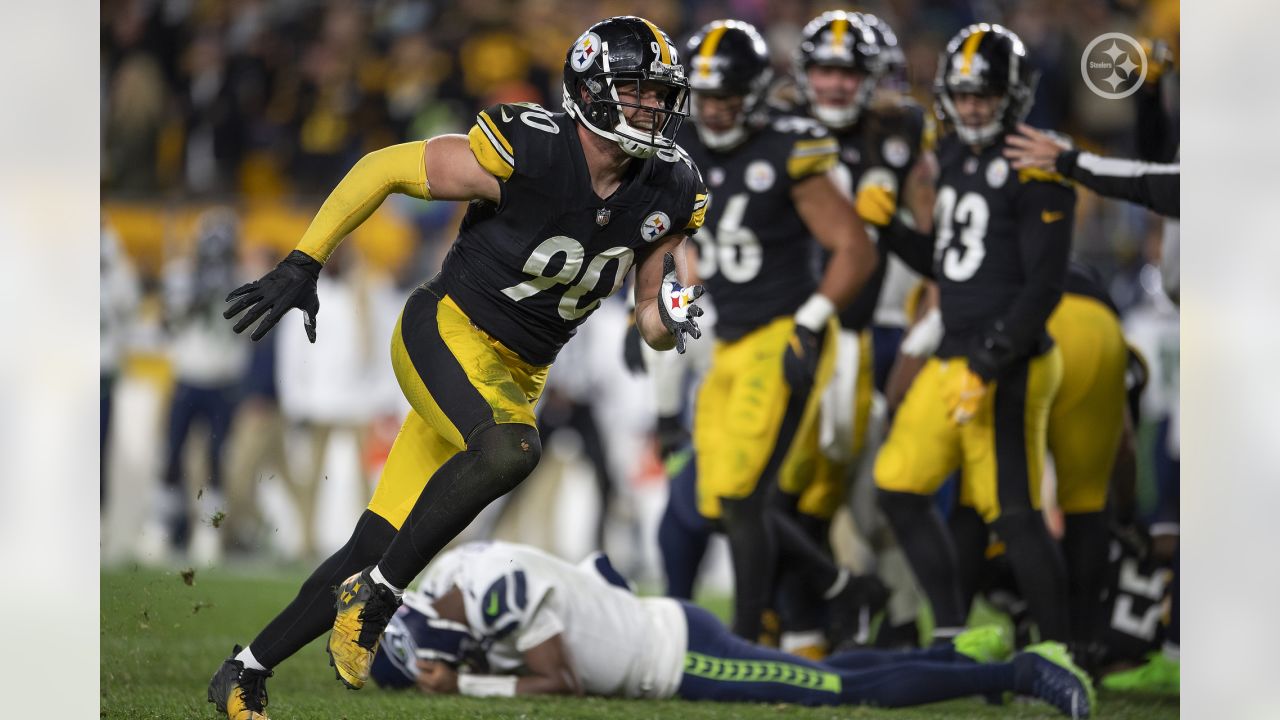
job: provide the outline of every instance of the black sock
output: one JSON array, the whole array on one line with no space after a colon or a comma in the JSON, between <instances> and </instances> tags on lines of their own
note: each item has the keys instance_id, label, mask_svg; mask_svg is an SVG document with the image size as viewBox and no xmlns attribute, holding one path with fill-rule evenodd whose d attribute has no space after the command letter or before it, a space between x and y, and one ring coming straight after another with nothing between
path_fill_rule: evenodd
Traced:
<instances>
[{"instance_id":1,"label":"black sock","mask_svg":"<svg viewBox=\"0 0 1280 720\"><path fill-rule=\"evenodd\" d=\"M1027 602L1030 615L1039 628L1041 640L1068 642L1070 638L1070 626L1066 570L1060 549L1050 535L1039 511L1029 509L1009 513L997 519L991 526L1005 543L1008 557L1021 594Z\"/></svg>"},{"instance_id":2,"label":"black sock","mask_svg":"<svg viewBox=\"0 0 1280 720\"><path fill-rule=\"evenodd\" d=\"M1108 567L1108 544L1109 540L1107 518L1104 512L1065 514L1065 530L1062 542L1062 548L1068 574L1071 631L1074 642L1087 644L1094 640L1097 632L1102 605L1102 593L1107 581Z\"/></svg>"},{"instance_id":3,"label":"black sock","mask_svg":"<svg viewBox=\"0 0 1280 720\"><path fill-rule=\"evenodd\" d=\"M730 545L735 582L733 633L754 643L761 633L761 615L770 603L777 562L777 548L772 524L766 521L762 488L758 488L753 495L740 499L722 499L722 522Z\"/></svg>"},{"instance_id":4,"label":"black sock","mask_svg":"<svg viewBox=\"0 0 1280 720\"><path fill-rule=\"evenodd\" d=\"M936 628L959 628L964 626L966 618L961 598L956 553L952 539L931 497L913 494L878 490L878 500L932 608Z\"/></svg>"},{"instance_id":5,"label":"black sock","mask_svg":"<svg viewBox=\"0 0 1280 720\"><path fill-rule=\"evenodd\" d=\"M830 533L831 521L803 513L798 512L791 515L792 522L805 533L818 548L830 558L832 555L830 540Z\"/></svg>"},{"instance_id":6,"label":"black sock","mask_svg":"<svg viewBox=\"0 0 1280 720\"><path fill-rule=\"evenodd\" d=\"M957 504L947 522L955 544L957 558L958 576L960 581L962 608L966 616L977 591L985 559L985 555L989 539L989 531L981 516L975 509Z\"/></svg>"},{"instance_id":7,"label":"black sock","mask_svg":"<svg viewBox=\"0 0 1280 720\"><path fill-rule=\"evenodd\" d=\"M522 424L496 424L473 435L466 451L460 452L441 466L427 483L396 537L378 564L388 582L400 588L407 588L436 554L465 528L490 503L513 489L531 473L539 461L542 448L536 428Z\"/></svg>"},{"instance_id":8,"label":"black sock","mask_svg":"<svg viewBox=\"0 0 1280 720\"><path fill-rule=\"evenodd\" d=\"M779 565L799 575L810 591L820 596L828 591L838 578L840 569L823 546L816 542L795 517L772 508L765 512L777 542Z\"/></svg>"},{"instance_id":9,"label":"black sock","mask_svg":"<svg viewBox=\"0 0 1280 720\"><path fill-rule=\"evenodd\" d=\"M375 563L396 535L394 527L385 519L366 509L360 517L350 538L344 546L322 563L303 584L297 596L258 635L249 646L254 656L263 666L271 669L332 628L336 616L334 588L355 573Z\"/></svg>"},{"instance_id":10,"label":"black sock","mask_svg":"<svg viewBox=\"0 0 1280 720\"><path fill-rule=\"evenodd\" d=\"M775 595L776 606L783 631L802 631L824 628L824 595L833 587L840 575L840 569L803 526L796 515L788 514L777 506L767 509L766 514L777 539L779 575Z\"/></svg>"}]
</instances>

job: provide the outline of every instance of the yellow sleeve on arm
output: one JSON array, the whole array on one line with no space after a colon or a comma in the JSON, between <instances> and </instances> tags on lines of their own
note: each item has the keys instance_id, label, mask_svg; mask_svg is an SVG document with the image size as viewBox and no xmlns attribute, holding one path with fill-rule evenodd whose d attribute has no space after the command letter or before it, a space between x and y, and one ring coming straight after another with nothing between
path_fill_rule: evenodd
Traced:
<instances>
[{"instance_id":1,"label":"yellow sleeve on arm","mask_svg":"<svg viewBox=\"0 0 1280 720\"><path fill-rule=\"evenodd\" d=\"M694 199L693 210L689 221L685 228L686 232L695 232L703 226L707 209L709 204L710 196L709 192L697 192Z\"/></svg>"},{"instance_id":2,"label":"yellow sleeve on arm","mask_svg":"<svg viewBox=\"0 0 1280 720\"><path fill-rule=\"evenodd\" d=\"M481 111L477 116L477 120L468 133L469 147L480 165L493 176L504 182L508 181L514 172L515 159L513 147L486 111Z\"/></svg>"},{"instance_id":3,"label":"yellow sleeve on arm","mask_svg":"<svg viewBox=\"0 0 1280 720\"><path fill-rule=\"evenodd\" d=\"M836 140L830 136L825 138L800 140L795 143L787 161L787 173L794 180L800 180L816 174L825 173L838 163L839 146Z\"/></svg>"},{"instance_id":4,"label":"yellow sleeve on arm","mask_svg":"<svg viewBox=\"0 0 1280 720\"><path fill-rule=\"evenodd\" d=\"M297 249L324 264L341 241L373 213L390 193L399 193L425 200L431 199L425 168L425 140L391 146L365 155L347 174L326 199L297 246Z\"/></svg>"}]
</instances>

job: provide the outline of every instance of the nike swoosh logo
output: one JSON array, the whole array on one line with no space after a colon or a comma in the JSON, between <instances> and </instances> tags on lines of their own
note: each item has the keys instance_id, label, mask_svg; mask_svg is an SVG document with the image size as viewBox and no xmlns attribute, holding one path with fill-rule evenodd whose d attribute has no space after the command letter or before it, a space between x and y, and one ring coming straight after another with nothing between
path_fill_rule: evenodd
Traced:
<instances>
[{"instance_id":1,"label":"nike swoosh logo","mask_svg":"<svg viewBox=\"0 0 1280 720\"><path fill-rule=\"evenodd\" d=\"M1044 224L1049 224L1055 222L1064 218L1064 213L1060 211L1054 212L1044 210L1041 214L1041 219Z\"/></svg>"},{"instance_id":2,"label":"nike swoosh logo","mask_svg":"<svg viewBox=\"0 0 1280 720\"><path fill-rule=\"evenodd\" d=\"M485 613L491 616L496 616L499 610L499 601L497 593L492 593L489 597L489 603Z\"/></svg>"},{"instance_id":3,"label":"nike swoosh logo","mask_svg":"<svg viewBox=\"0 0 1280 720\"><path fill-rule=\"evenodd\" d=\"M500 113L502 118L504 122L510 122L512 118L508 114L505 106L500 108Z\"/></svg>"}]
</instances>

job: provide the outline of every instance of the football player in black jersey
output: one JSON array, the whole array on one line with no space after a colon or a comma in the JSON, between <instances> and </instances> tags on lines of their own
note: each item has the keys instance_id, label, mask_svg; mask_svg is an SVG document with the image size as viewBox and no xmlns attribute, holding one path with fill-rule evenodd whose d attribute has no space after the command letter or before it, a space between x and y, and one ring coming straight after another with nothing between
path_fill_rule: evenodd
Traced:
<instances>
[{"instance_id":1,"label":"football player in black jersey","mask_svg":"<svg viewBox=\"0 0 1280 720\"><path fill-rule=\"evenodd\" d=\"M923 109L903 94L905 60L893 31L883 20L858 13L830 10L806 24L794 60L796 80L805 101L800 109L822 123L841 144L836 177L850 198L874 185L896 203L901 199L904 217L925 231L930 228L935 164L930 151L932 131L927 125ZM853 302L840 313L834 375L824 394L820 418L820 453L816 453L813 473L783 495L784 502L817 542L827 546L833 514L844 500L865 495L866 502L852 502L856 527L870 545L872 530L879 524L870 495L870 461L880 441L876 395L897 348L904 317L896 330L886 327L875 333L872 326L887 315L878 309L887 277L893 277L886 307L901 307L896 289L906 290L913 284L914 274L880 245L876 268ZM780 605L784 644L788 644L788 633L815 626L817 603L786 586L794 585L795 576L783 576L785 602ZM849 493L857 474L865 479L857 493ZM900 575L909 583L909 573L904 566ZM910 617L897 617L894 621L906 623Z\"/></svg>"},{"instance_id":2,"label":"football player in black jersey","mask_svg":"<svg viewBox=\"0 0 1280 720\"><path fill-rule=\"evenodd\" d=\"M1043 638L1065 642L1070 636L1065 565L1039 511L1049 409L1062 377L1062 357L1044 327L1063 294L1076 195L1065 179L1047 172L1013 170L1003 156L1004 136L1027 114L1036 80L1020 38L999 25L975 24L955 35L940 58L935 91L940 114L953 131L938 144L940 170L932 237L923 236L892 216L892 198L874 190L858 208L866 219L882 226L881 242L904 239L904 254L938 282L944 334L935 356L927 362L904 399L873 469L881 503L933 606L937 638L953 636L966 620L957 577L955 550L930 496L953 470L961 469L974 506L1006 543L1011 564Z\"/></svg>"},{"instance_id":3,"label":"football player in black jersey","mask_svg":"<svg viewBox=\"0 0 1280 720\"><path fill-rule=\"evenodd\" d=\"M712 363L697 396L693 437L697 453L697 497L700 514L722 524L731 544L735 574L734 631L752 641L760 634L760 618L771 599L777 554L776 540L763 516L772 488L798 482L815 452L818 399L833 370L836 312L852 299L874 266L874 250L859 219L828 173L837 163L837 144L819 123L798 116L768 117L763 102L771 73L766 45L754 26L729 19L708 24L691 39L688 48L693 128L682 131L680 142L701 169L716 200L697 239L698 273L712 297L718 313ZM812 264L813 238L832 254L821 278Z\"/></svg>"},{"instance_id":4,"label":"football player in black jersey","mask_svg":"<svg viewBox=\"0 0 1280 720\"><path fill-rule=\"evenodd\" d=\"M265 718L265 680L274 666L332 627L327 649L341 682L356 689L364 685L379 637L406 587L434 555L492 501L522 481L538 463L541 448L533 413L551 362L576 328L635 266L636 315L642 336L654 348L683 350L686 336L698 338L696 299L702 288L680 286L672 253L702 224L709 197L697 170L673 141L686 108L687 81L675 47L658 27L638 17L615 17L593 25L570 46L564 64L564 113L553 113L531 104L498 105L481 112L470 132L388 147L363 157L329 196L294 252L268 275L231 293L227 318L245 313L233 329L240 333L262 317L252 337L259 340L293 307L303 310L306 333L314 341L317 311L316 278L331 251L393 191L422 199L472 202L441 273L418 288L408 300L392 339L392 363L412 408L388 458L376 491L347 544L315 570L292 603L242 652L238 647L210 682L209 699L232 718Z\"/></svg>"},{"instance_id":5,"label":"football player in black jersey","mask_svg":"<svg viewBox=\"0 0 1280 720\"><path fill-rule=\"evenodd\" d=\"M1102 595L1106 584L1109 531L1107 504L1113 477L1133 473L1132 423L1126 419L1131 390L1127 385L1135 354L1127 345L1117 311L1092 268L1073 261L1069 267L1063 295L1045 326L1063 357L1062 381L1050 407L1046 445L1054 460L1057 506L1063 517L1062 547L1068 574L1073 650L1079 663L1092 669L1097 648L1091 647L1106 624L1102 622ZM971 487L962 481L958 501L948 521L956 544L962 592L962 607L967 607L975 594L988 546L989 532L972 499ZM943 333L937 332L929 346L916 348L915 355L932 353Z\"/></svg>"}]
</instances>

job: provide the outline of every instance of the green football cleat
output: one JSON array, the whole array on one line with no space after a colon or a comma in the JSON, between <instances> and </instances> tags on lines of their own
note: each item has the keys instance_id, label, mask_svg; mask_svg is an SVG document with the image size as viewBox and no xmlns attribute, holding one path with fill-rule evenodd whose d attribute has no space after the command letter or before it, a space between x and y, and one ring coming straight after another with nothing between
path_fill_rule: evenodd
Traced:
<instances>
[{"instance_id":1,"label":"green football cleat","mask_svg":"<svg viewBox=\"0 0 1280 720\"><path fill-rule=\"evenodd\" d=\"M1180 661L1169 659L1163 652L1155 652L1150 654L1145 664L1129 670L1110 674L1102 679L1101 684L1104 689L1178 695L1180 691Z\"/></svg>"},{"instance_id":2,"label":"green football cleat","mask_svg":"<svg viewBox=\"0 0 1280 720\"><path fill-rule=\"evenodd\" d=\"M952 641L956 652L969 658L978 663L992 663L1006 661L1013 653L1012 641L1004 628L997 625L986 625L966 629L954 637Z\"/></svg>"},{"instance_id":3,"label":"green football cleat","mask_svg":"<svg viewBox=\"0 0 1280 720\"><path fill-rule=\"evenodd\" d=\"M242 648L236 644L231 654L211 679L207 692L208 701L214 703L218 713L226 713L229 720L269 720L265 710L268 699L265 683L266 679L272 676L271 671L259 671L245 668L241 662L235 659Z\"/></svg>"},{"instance_id":4,"label":"green football cleat","mask_svg":"<svg viewBox=\"0 0 1280 720\"><path fill-rule=\"evenodd\" d=\"M1065 715L1076 720L1095 716L1097 712L1097 699L1091 680L1087 674L1073 662L1065 646L1056 642L1043 642L1028 647L1014 657L1015 681L1019 693L1036 697L1052 705Z\"/></svg>"},{"instance_id":5,"label":"green football cleat","mask_svg":"<svg viewBox=\"0 0 1280 720\"><path fill-rule=\"evenodd\" d=\"M401 602L391 589L373 582L370 577L371 567L350 577L337 588L337 614L327 647L331 664L335 669L338 679L350 689L361 689L368 678L380 637Z\"/></svg>"}]
</instances>

